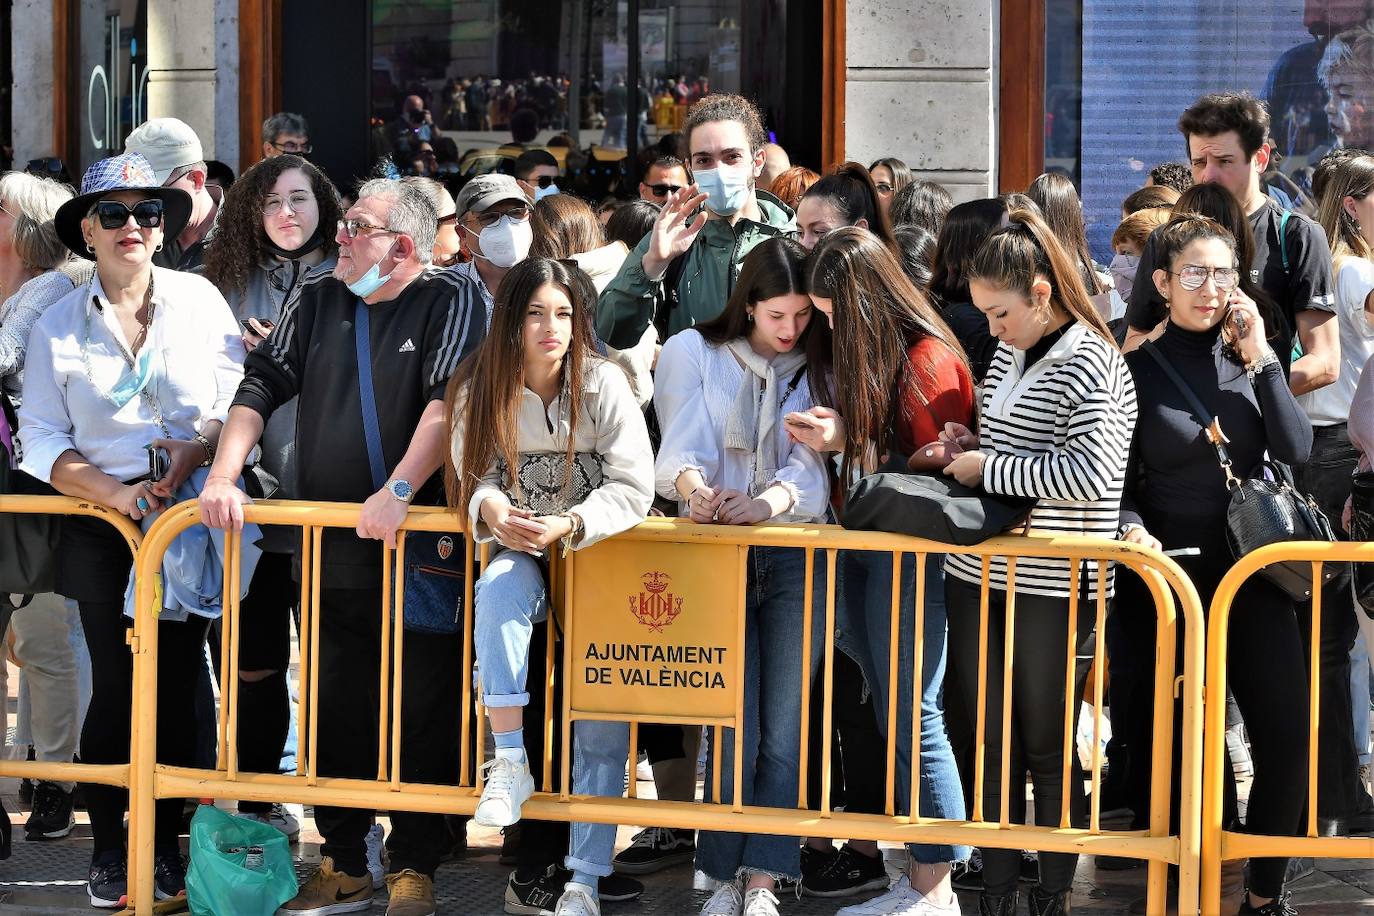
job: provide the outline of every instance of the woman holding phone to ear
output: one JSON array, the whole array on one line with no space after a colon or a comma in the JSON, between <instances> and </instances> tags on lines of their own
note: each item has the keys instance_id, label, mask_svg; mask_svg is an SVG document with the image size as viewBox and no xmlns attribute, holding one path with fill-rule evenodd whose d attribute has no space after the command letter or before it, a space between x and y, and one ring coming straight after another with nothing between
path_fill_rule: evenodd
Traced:
<instances>
[{"instance_id":1,"label":"woman holding phone to ear","mask_svg":"<svg viewBox=\"0 0 1374 916\"><path fill-rule=\"evenodd\" d=\"M825 518L829 489L822 456L790 437L782 417L812 405L804 345L815 324L803 277L804 248L792 240L764 240L748 254L724 311L716 319L676 334L664 344L657 366L654 397L663 437L654 470L658 493L679 499L681 514L699 523L754 525L772 520L817 523ZM791 807L797 800L803 657L805 556L798 548L754 547L749 550L746 610L743 804ZM795 837L702 831L698 838L696 867L722 884L700 912L705 916L777 916L778 883L801 877L800 851ZM813 612L810 669L814 670L822 644L824 611ZM734 733L727 731L721 747L713 747L724 773L733 772ZM825 559L817 554L814 569L816 595L825 595ZM732 801L733 779L722 780L720 803Z\"/></svg>"},{"instance_id":2,"label":"woman holding phone to ear","mask_svg":"<svg viewBox=\"0 0 1374 916\"><path fill-rule=\"evenodd\" d=\"M1165 301L1169 320L1160 338L1126 355L1139 400L1139 419L1129 460L1121 516L1121 540L1157 548L1199 547L1201 555L1177 559L1197 587L1205 609L1233 559L1226 539L1227 479L1214 448L1203 436L1203 420L1218 419L1236 476L1248 477L1266 456L1292 465L1307 462L1312 441L1311 425L1288 386L1279 358L1265 338L1267 326L1255 301L1241 290L1235 238L1216 221L1194 215L1176 217L1154 234L1160 267L1149 279ZM1309 624L1288 595L1258 575L1241 585L1229 630L1228 682L1249 730L1254 770L1245 827L1253 833L1298 836L1307 792L1308 686L1302 632ZM1284 884L1287 858L1251 859L1248 894L1238 912L1283 916L1293 913ZM1133 631L1132 645L1154 644L1154 604L1136 577L1125 577L1115 610ZM1128 747L1151 747L1152 711L1127 707L1121 719ZM1212 416L1198 419L1189 399L1160 363L1161 358L1178 374ZM1227 766L1228 818L1235 814L1234 777Z\"/></svg>"}]
</instances>

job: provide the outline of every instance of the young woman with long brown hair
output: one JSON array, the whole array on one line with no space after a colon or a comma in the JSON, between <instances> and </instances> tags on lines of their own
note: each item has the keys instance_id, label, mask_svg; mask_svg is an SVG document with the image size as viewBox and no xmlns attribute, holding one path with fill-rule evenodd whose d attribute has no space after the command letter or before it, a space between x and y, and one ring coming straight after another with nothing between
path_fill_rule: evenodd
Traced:
<instances>
[{"instance_id":1,"label":"young woman with long brown hair","mask_svg":"<svg viewBox=\"0 0 1374 916\"><path fill-rule=\"evenodd\" d=\"M1026 209L1010 211L1008 226L987 238L967 271L972 298L1000 342L983 387L980 430L952 423L940 437L961 451L944 471L962 483L997 494L1035 499L1029 527L1039 533L1115 537L1126 465L1136 411L1134 390L1126 366L1103 320L1091 302L1075 258L1061 246L1043 220ZM1016 564L1014 675L1011 785L1020 787L1028 769L1034 782L1036 823L1057 825L1063 791L1070 791L1074 817L1082 816L1082 774L1067 788L1062 783L1064 706L1081 698L1081 678L1066 697L1064 661L1073 573L1065 560L1023 559ZM981 556L951 553L946 569L951 669L966 712L975 716L980 695L988 699L983 798L988 821L1000 816L1002 656L1007 618L1007 560L991 558L987 635L980 635ZM984 848L981 914L1008 916L1016 911L1020 850ZM1077 855L1041 852L1039 884L1031 890L1031 916L1066 914ZM1076 631L1081 641L1092 638L1097 576L1083 573ZM1013 823L1025 821L1025 794L1018 789L1007 802ZM979 645L987 639L987 680L979 683Z\"/></svg>"},{"instance_id":2,"label":"young woman with long brown hair","mask_svg":"<svg viewBox=\"0 0 1374 916\"><path fill-rule=\"evenodd\" d=\"M838 166L807 189L798 203L796 221L799 232L798 239L806 249L812 250L829 231L848 226L866 228L895 250L895 242L886 209L869 171L857 162L846 162Z\"/></svg>"},{"instance_id":3,"label":"young woman with long brown hair","mask_svg":"<svg viewBox=\"0 0 1374 916\"><path fill-rule=\"evenodd\" d=\"M914 456L948 425L973 422L974 382L959 344L924 294L907 277L893 252L874 234L858 227L829 232L807 262L811 298L830 325L829 339L813 342L811 372L824 406L787 417L793 436L819 450L840 452L843 485L876 470L885 457ZM898 645L890 646L890 614L893 574L891 553L845 551L839 559L841 588L837 598L837 643L859 666L874 698L874 715L881 730L886 726L889 697L897 696L896 772L888 776L895 780L897 811L958 820L965 816L962 790L939 699L945 658L945 617L941 586L943 558L933 554L927 560L920 712L920 799L910 799L912 697L915 648L915 560L905 557L901 573L901 616ZM910 844L910 875L877 899L840 911L851 914L919 913L932 915L959 912L950 882L951 864L968 857L969 848L942 844ZM852 841L838 854L886 884L876 846ZM888 684L890 652L898 653L898 683Z\"/></svg>"},{"instance_id":4,"label":"young woman with long brown hair","mask_svg":"<svg viewBox=\"0 0 1374 916\"><path fill-rule=\"evenodd\" d=\"M484 765L487 781L473 819L486 826L510 826L520 819L520 807L535 789L524 749L522 722L531 632L547 615L546 552L561 540L565 548L580 549L634 526L650 509L653 458L643 417L622 371L594 353L589 324L580 313L596 306L587 289L562 262L532 257L511 268L499 291L490 331L477 351L453 375L446 394L447 419L453 432L451 460L446 475L450 503L468 511L473 540L498 544L476 587L474 639L484 701L496 745L496 757ZM620 795L629 729L622 723L579 722L574 730L573 789L580 794ZM597 878L609 875L614 826L574 824L567 867L574 872L557 912L597 914Z\"/></svg>"}]
</instances>

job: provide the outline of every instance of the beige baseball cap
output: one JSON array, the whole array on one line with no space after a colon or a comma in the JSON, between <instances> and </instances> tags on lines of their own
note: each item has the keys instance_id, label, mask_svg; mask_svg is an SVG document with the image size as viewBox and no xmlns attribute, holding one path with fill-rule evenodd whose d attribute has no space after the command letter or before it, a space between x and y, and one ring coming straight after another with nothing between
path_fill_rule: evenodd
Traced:
<instances>
[{"instance_id":1,"label":"beige baseball cap","mask_svg":"<svg viewBox=\"0 0 1374 916\"><path fill-rule=\"evenodd\" d=\"M125 152L141 154L152 167L159 184L164 184L175 169L204 160L202 145L194 130L184 122L175 118L158 118L147 121L138 127L125 140Z\"/></svg>"}]
</instances>

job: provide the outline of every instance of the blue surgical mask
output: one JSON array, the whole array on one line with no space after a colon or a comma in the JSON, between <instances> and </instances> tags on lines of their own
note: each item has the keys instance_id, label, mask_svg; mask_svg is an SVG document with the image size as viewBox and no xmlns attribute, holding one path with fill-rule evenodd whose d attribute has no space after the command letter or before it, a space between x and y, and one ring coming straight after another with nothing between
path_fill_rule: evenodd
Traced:
<instances>
[{"instance_id":1,"label":"blue surgical mask","mask_svg":"<svg viewBox=\"0 0 1374 916\"><path fill-rule=\"evenodd\" d=\"M374 293L386 283L389 277L380 275L380 259L359 279L346 285L352 293L360 298L365 299Z\"/></svg>"},{"instance_id":2,"label":"blue surgical mask","mask_svg":"<svg viewBox=\"0 0 1374 916\"><path fill-rule=\"evenodd\" d=\"M559 194L560 190L556 183L551 183L546 187L540 187L536 188L534 198L535 202L551 196Z\"/></svg>"},{"instance_id":3,"label":"blue surgical mask","mask_svg":"<svg viewBox=\"0 0 1374 916\"><path fill-rule=\"evenodd\" d=\"M145 346L136 357L134 366L125 372L109 392L109 398L118 408L122 408L142 391L151 382L154 372L153 347Z\"/></svg>"},{"instance_id":4,"label":"blue surgical mask","mask_svg":"<svg viewBox=\"0 0 1374 916\"><path fill-rule=\"evenodd\" d=\"M732 167L720 166L714 169L704 170L694 170L693 177L700 191L708 195L706 207L718 215L729 216L740 210L746 203L750 190L749 182L750 174L750 167Z\"/></svg>"}]
</instances>

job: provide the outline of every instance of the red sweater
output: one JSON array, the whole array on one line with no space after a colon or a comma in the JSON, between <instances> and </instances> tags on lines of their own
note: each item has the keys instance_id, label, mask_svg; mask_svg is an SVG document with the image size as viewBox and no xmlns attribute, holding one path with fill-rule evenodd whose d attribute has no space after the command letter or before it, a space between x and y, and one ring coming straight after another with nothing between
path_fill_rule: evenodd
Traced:
<instances>
[{"instance_id":1,"label":"red sweater","mask_svg":"<svg viewBox=\"0 0 1374 916\"><path fill-rule=\"evenodd\" d=\"M961 423L971 429L975 428L974 380L964 362L945 344L934 338L924 338L908 348L911 384L906 385L901 392L901 415L896 431L897 438L896 447L901 454L909 456L922 446L935 441L947 422Z\"/></svg>"}]
</instances>

